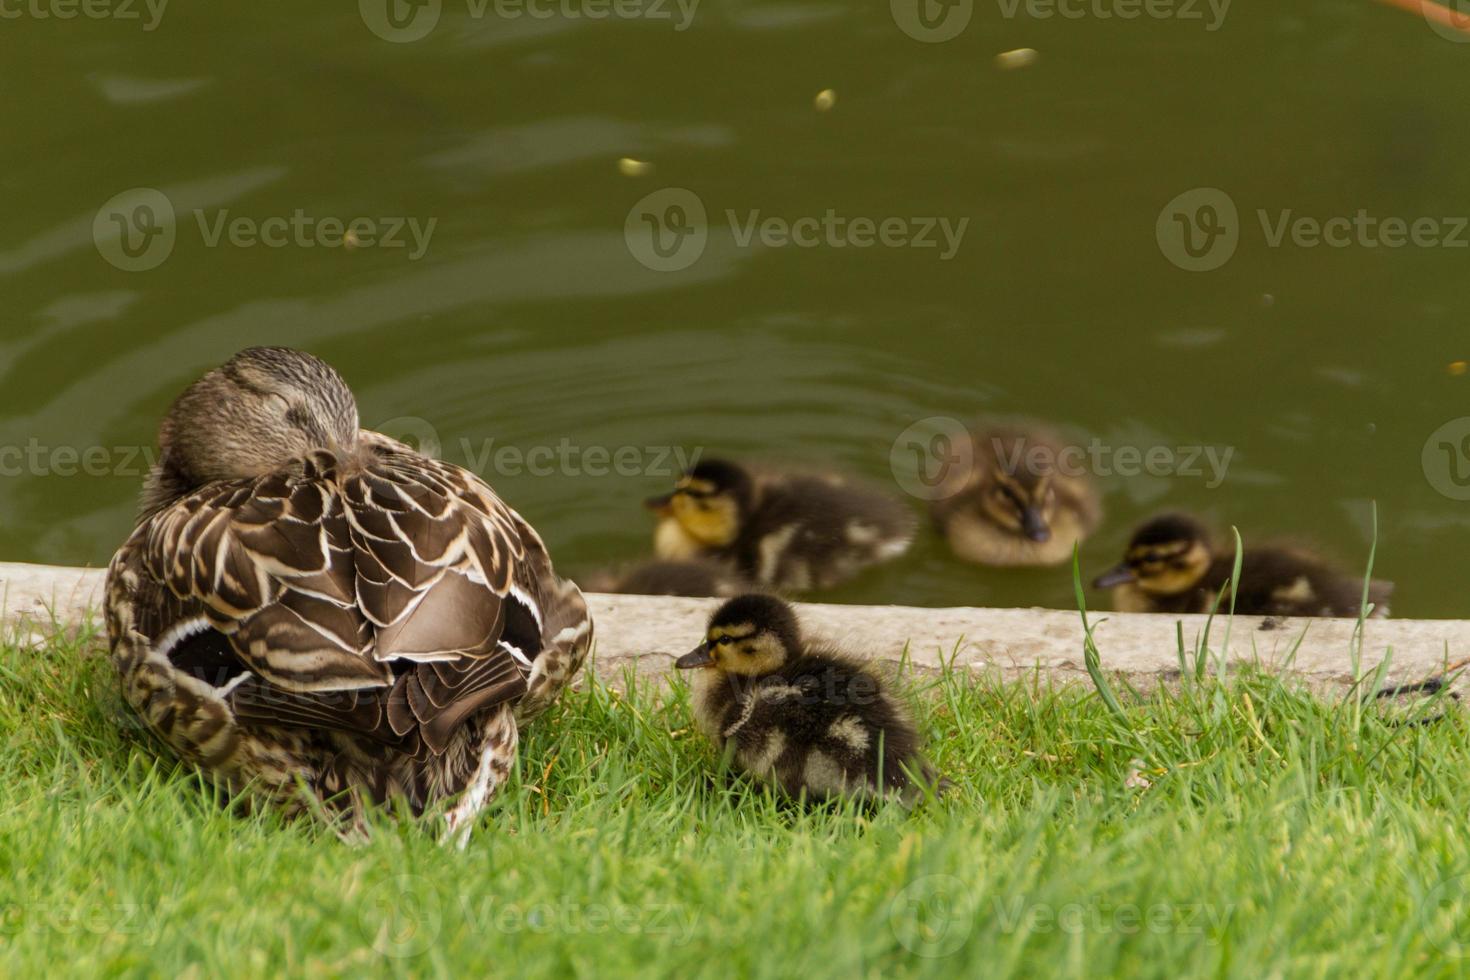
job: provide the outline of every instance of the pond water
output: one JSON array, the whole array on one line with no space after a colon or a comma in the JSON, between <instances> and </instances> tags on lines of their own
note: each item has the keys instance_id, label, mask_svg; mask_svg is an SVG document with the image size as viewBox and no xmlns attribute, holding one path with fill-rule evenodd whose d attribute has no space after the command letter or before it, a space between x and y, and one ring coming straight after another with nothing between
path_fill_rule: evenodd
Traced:
<instances>
[{"instance_id":1,"label":"pond water","mask_svg":"<svg viewBox=\"0 0 1470 980\"><path fill-rule=\"evenodd\" d=\"M1254 540L1285 533L1314 539L1354 569L1366 562L1378 502L1378 572L1397 581L1396 616L1463 616L1470 426L1467 321L1469 127L1460 97L1470 52L1411 15L1362 0L1214 6L1183 1L1130 20L1127 0L1063 4L1016 0L908 7L877 2L475 2L162 5L106 0L68 20L59 0L24 0L0 22L5 220L0 225L0 558L101 566L130 528L145 448L168 401L197 374L247 344L299 345L335 363L358 392L365 422L438 443L446 459L473 464L544 533L562 569L579 573L646 551L650 527L638 501L670 484L668 448L842 466L897 490L890 454L904 429L922 418L1029 414L1067 426L1103 449L1107 522L1083 552L1088 571L1113 562L1136 521L1165 506L1196 510ZM1006 573L959 564L929 535L909 557L831 595L842 602L1071 606L1070 569ZM1233 451L1222 483L1208 471L1131 475L1126 448Z\"/></svg>"}]
</instances>

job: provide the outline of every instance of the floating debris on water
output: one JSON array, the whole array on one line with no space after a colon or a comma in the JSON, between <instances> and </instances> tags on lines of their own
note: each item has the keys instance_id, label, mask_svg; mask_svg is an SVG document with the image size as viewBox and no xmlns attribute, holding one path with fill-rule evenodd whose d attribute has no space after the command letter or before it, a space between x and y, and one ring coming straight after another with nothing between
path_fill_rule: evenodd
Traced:
<instances>
[{"instance_id":1,"label":"floating debris on water","mask_svg":"<svg viewBox=\"0 0 1470 980\"><path fill-rule=\"evenodd\" d=\"M831 110L835 105L837 96L834 89L828 88L818 92L814 99L814 105L817 111L824 112Z\"/></svg>"},{"instance_id":2,"label":"floating debris on water","mask_svg":"<svg viewBox=\"0 0 1470 980\"><path fill-rule=\"evenodd\" d=\"M1031 66L1038 60L1039 55L1036 49L1027 47L1002 52L996 55L994 61L996 68L1003 70L1017 70Z\"/></svg>"},{"instance_id":3,"label":"floating debris on water","mask_svg":"<svg viewBox=\"0 0 1470 980\"><path fill-rule=\"evenodd\" d=\"M1470 362L1463 360L1458 360L1449 363L1447 366L1448 373L1453 376L1460 376L1466 374L1470 367Z\"/></svg>"},{"instance_id":4,"label":"floating debris on water","mask_svg":"<svg viewBox=\"0 0 1470 980\"><path fill-rule=\"evenodd\" d=\"M644 176L652 172L654 168L652 163L629 157L622 157L618 162L618 169L621 174L628 177L635 177Z\"/></svg>"}]
</instances>

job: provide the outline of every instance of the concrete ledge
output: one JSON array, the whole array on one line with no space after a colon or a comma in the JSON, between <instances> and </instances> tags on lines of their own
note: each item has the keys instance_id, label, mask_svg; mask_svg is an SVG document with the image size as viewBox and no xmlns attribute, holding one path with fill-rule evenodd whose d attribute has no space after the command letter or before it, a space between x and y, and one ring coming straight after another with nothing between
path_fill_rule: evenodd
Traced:
<instances>
[{"instance_id":1,"label":"concrete ledge","mask_svg":"<svg viewBox=\"0 0 1470 980\"><path fill-rule=\"evenodd\" d=\"M898 660L907 644L910 664L934 670L953 656L955 665L1013 676L1039 669L1059 680L1086 680L1081 619L1075 611L1035 609L947 608L800 604L806 632L876 658ZM588 594L597 626L598 676L612 680L629 664L641 674L660 675L668 671L672 658L688 651L700 640L707 617L719 600ZM1259 664L1271 671L1284 671L1289 652L1307 629L1288 672L1316 685L1351 684L1350 644L1355 622L1337 619L1293 619L1266 630L1258 617L1237 617L1231 628L1229 659L1232 664ZM41 642L55 623L72 628L96 616L105 571L0 562L0 620L24 642ZM1192 645L1204 627L1205 616L1182 617L1094 612L1091 616L1104 667L1144 686L1172 677L1178 670L1176 621L1182 621L1186 644ZM1390 679L1417 680L1439 673L1446 664L1470 655L1470 620L1377 620L1366 623L1363 650L1364 671L1372 669L1391 648ZM1212 626L1211 646L1218 651L1225 635L1223 616Z\"/></svg>"}]
</instances>

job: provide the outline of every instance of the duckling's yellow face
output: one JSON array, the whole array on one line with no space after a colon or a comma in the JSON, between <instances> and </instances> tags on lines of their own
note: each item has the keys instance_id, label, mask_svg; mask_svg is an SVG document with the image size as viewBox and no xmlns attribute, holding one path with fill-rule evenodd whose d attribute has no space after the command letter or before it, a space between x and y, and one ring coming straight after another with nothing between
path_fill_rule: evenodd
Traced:
<instances>
[{"instance_id":1,"label":"duckling's yellow face","mask_svg":"<svg viewBox=\"0 0 1470 980\"><path fill-rule=\"evenodd\" d=\"M740 531L740 507L735 494L708 481L686 475L680 481L671 495L648 502L662 520L654 540L662 558L689 557L684 554L674 554L679 538L686 537L701 548L723 548L734 542Z\"/></svg>"},{"instance_id":2,"label":"duckling's yellow face","mask_svg":"<svg viewBox=\"0 0 1470 980\"><path fill-rule=\"evenodd\" d=\"M1194 589L1207 573L1213 558L1207 546L1199 540L1181 539L1173 541L1135 545L1126 553L1122 568L1132 575L1128 579L1145 592L1157 595L1175 595Z\"/></svg>"},{"instance_id":3,"label":"duckling's yellow face","mask_svg":"<svg viewBox=\"0 0 1470 980\"><path fill-rule=\"evenodd\" d=\"M704 643L675 663L679 668L703 667L738 676L757 677L769 675L781 669L787 661L788 652L781 638L773 631L761 628L751 622L711 626Z\"/></svg>"},{"instance_id":4,"label":"duckling's yellow face","mask_svg":"<svg viewBox=\"0 0 1470 980\"><path fill-rule=\"evenodd\" d=\"M991 474L981 489L980 506L984 516L1000 528L1038 543L1046 542L1052 537L1051 525L1055 518L1057 507L1057 496L1051 475L1044 474L1031 481L1022 481L1000 469Z\"/></svg>"}]
</instances>

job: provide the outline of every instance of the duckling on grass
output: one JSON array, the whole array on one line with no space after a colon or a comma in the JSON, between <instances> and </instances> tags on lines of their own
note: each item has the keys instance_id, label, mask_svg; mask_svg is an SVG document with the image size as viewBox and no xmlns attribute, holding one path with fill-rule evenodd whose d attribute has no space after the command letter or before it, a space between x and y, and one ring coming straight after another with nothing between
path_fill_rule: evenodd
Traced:
<instances>
[{"instance_id":1,"label":"duckling on grass","mask_svg":"<svg viewBox=\"0 0 1470 980\"><path fill-rule=\"evenodd\" d=\"M683 475L672 492L646 501L660 518L655 533L655 551L661 559L680 560L702 557L726 562L758 587L788 590L805 590L833 587L868 567L900 556L911 546L915 529L914 518L898 499L834 475L774 474L758 477L740 465L722 460L704 460Z\"/></svg>"},{"instance_id":2,"label":"duckling on grass","mask_svg":"<svg viewBox=\"0 0 1470 980\"><path fill-rule=\"evenodd\" d=\"M834 649L804 641L793 608L773 596L753 594L730 599L710 618L705 641L676 662L676 668L695 671L691 682L693 711L698 727L730 752L736 766L753 776L776 785L793 797L817 800L848 798L868 802L893 799L910 806L928 790L946 788L920 753L918 733L908 712L873 671Z\"/></svg>"},{"instance_id":3,"label":"duckling on grass","mask_svg":"<svg viewBox=\"0 0 1470 980\"><path fill-rule=\"evenodd\" d=\"M1101 505L1094 483L1080 464L1084 457L1079 447L1069 446L1044 428L1028 425L990 428L970 435L969 447L960 447L960 460L970 465L956 465L931 506L931 515L958 558L979 564L1004 567L1057 565L1070 560L1074 546L1092 533L1101 519Z\"/></svg>"},{"instance_id":4,"label":"duckling on grass","mask_svg":"<svg viewBox=\"0 0 1470 980\"><path fill-rule=\"evenodd\" d=\"M1234 549L1216 549L1209 530L1198 520L1185 514L1166 514L1149 520L1135 531L1122 563L1095 579L1095 588L1112 588L1113 606L1120 612L1207 613L1218 607L1223 610L1230 607L1230 594L1220 595L1233 571ZM1313 551L1290 545L1267 545L1243 549L1240 585L1235 591L1235 613L1273 617L1358 617L1362 597L1363 579L1343 573ZM1392 582L1373 580L1369 588L1370 618L1386 618Z\"/></svg>"}]
</instances>

